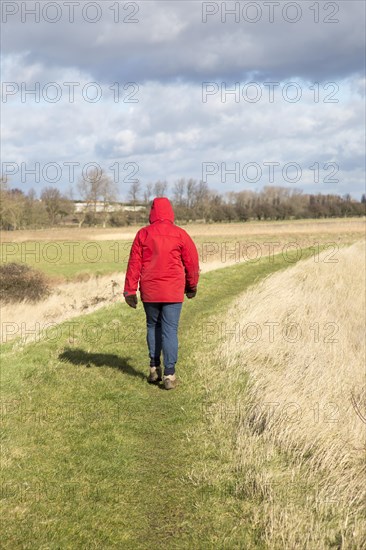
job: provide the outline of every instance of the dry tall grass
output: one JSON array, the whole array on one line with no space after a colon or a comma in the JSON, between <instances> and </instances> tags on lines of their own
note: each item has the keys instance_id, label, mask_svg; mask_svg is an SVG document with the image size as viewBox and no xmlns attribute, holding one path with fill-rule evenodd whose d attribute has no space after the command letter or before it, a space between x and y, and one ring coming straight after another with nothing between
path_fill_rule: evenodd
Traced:
<instances>
[{"instance_id":1,"label":"dry tall grass","mask_svg":"<svg viewBox=\"0 0 366 550\"><path fill-rule=\"evenodd\" d=\"M125 272L116 272L109 275L88 277L84 280L76 280L72 282L59 282L55 279L51 295L35 305L27 299L16 303L0 303L0 343L4 343L20 336L24 342L30 342L42 335L42 329L46 329L50 323L57 324L82 314L91 312L116 302L125 303L122 295ZM224 264L219 260L213 260L202 265L202 273L221 268L233 264L236 260L229 260ZM25 337L26 332L31 331L39 326L39 331Z\"/></svg>"},{"instance_id":2,"label":"dry tall grass","mask_svg":"<svg viewBox=\"0 0 366 550\"><path fill-rule=\"evenodd\" d=\"M84 281L62 283L54 287L52 294L41 302L35 304L25 300L18 303L1 305L0 343L5 343L16 337L20 337L26 343L42 336L47 327L85 313L90 313L102 307L119 301L124 303L122 294L124 277L124 273L116 273L108 276L92 277ZM30 333L34 330L34 335Z\"/></svg>"},{"instance_id":3,"label":"dry tall grass","mask_svg":"<svg viewBox=\"0 0 366 550\"><path fill-rule=\"evenodd\" d=\"M217 476L201 472L201 482L220 484L220 478L236 479L236 493L261 501L257 516L251 519L264 529L264 538L268 548L302 548L318 550L329 548L357 549L366 548L365 501L365 421L365 242L358 242L348 248L340 250L337 255L338 263L315 262L312 258L271 276L238 298L224 319L216 319L218 336L222 339L217 357L212 360L203 357L207 398L210 405L210 436L213 442L219 443L228 465Z\"/></svg>"},{"instance_id":4,"label":"dry tall grass","mask_svg":"<svg viewBox=\"0 0 366 550\"><path fill-rule=\"evenodd\" d=\"M316 220L312 219L304 220L266 221L250 222L202 224L188 224L184 227L192 237L196 237L216 235L225 236L239 236L270 235L274 237L278 235L295 235L310 234L314 236L321 234L332 234L338 236L345 233L353 233L361 235L365 233L365 219L345 218L336 218L332 219L322 219Z\"/></svg>"},{"instance_id":5,"label":"dry tall grass","mask_svg":"<svg viewBox=\"0 0 366 550\"><path fill-rule=\"evenodd\" d=\"M269 235L273 236L287 234L292 235L308 233L315 235L322 233L337 235L345 233L364 234L365 230L365 218L335 218L334 219L306 220L266 221L239 223L219 223L207 224L189 223L182 226L193 237L229 236L233 237L261 235ZM35 230L0 231L1 242L20 242L32 240L37 241L65 241L70 240L75 241L132 240L141 226L128 226L117 228L107 228L91 227L77 228L59 227Z\"/></svg>"}]
</instances>

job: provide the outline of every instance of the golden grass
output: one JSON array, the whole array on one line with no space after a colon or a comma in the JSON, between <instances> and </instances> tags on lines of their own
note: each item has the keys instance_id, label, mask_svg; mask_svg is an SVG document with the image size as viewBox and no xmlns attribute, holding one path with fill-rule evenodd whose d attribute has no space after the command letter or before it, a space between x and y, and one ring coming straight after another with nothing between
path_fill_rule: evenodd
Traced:
<instances>
[{"instance_id":1,"label":"golden grass","mask_svg":"<svg viewBox=\"0 0 366 550\"><path fill-rule=\"evenodd\" d=\"M365 500L365 398L365 242L361 241L337 253L338 263L324 263L322 253L317 263L312 258L271 276L237 299L224 318L210 320L210 333L221 340L218 354L212 360L202 354L203 369L210 415L209 433L213 446L219 445L227 465L219 474L205 471L197 474L201 481L219 485L223 479L235 480L235 491L245 497L260 500L260 506L252 511L252 520L263 530L267 548L306 548L319 550L334 547L345 549L360 549L366 547Z\"/></svg>"},{"instance_id":2,"label":"golden grass","mask_svg":"<svg viewBox=\"0 0 366 550\"><path fill-rule=\"evenodd\" d=\"M71 282L66 282L62 276L49 278L52 289L51 295L39 303L32 303L25 301L17 303L1 305L0 343L4 343L20 336L23 341L29 342L42 336L42 331L47 330L47 326L56 324L84 313L90 313L108 305L118 302L125 304L122 293L124 284L125 273L121 271L102 276L90 276L82 273ZM220 260L215 260L202 264L202 273L218 269L236 262L228 260L224 265ZM25 338L26 331L32 331L35 327L37 330L34 335L30 334Z\"/></svg>"},{"instance_id":3,"label":"golden grass","mask_svg":"<svg viewBox=\"0 0 366 550\"><path fill-rule=\"evenodd\" d=\"M292 235L308 233L328 233L332 234L347 233L354 233L365 234L365 219L339 218L334 219L308 220L291 220L272 222L274 221L267 221L239 223L194 224L189 224L184 226L192 237L216 235L225 236L267 235L275 236L279 234L290 234Z\"/></svg>"},{"instance_id":4,"label":"golden grass","mask_svg":"<svg viewBox=\"0 0 366 550\"><path fill-rule=\"evenodd\" d=\"M133 239L139 227L133 227L129 227L115 228L116 229L108 228L63 228L63 227L34 230L0 231L2 242L47 241L86 241L109 240L128 240Z\"/></svg>"},{"instance_id":5,"label":"golden grass","mask_svg":"<svg viewBox=\"0 0 366 550\"><path fill-rule=\"evenodd\" d=\"M102 307L119 301L124 303L122 294L124 279L124 273L116 273L108 276L92 277L87 280L57 284L53 289L52 294L41 302L35 304L25 301L14 304L6 304L1 307L0 343L4 343L20 336L23 342L29 342L39 338L56 324L85 313L90 313Z\"/></svg>"},{"instance_id":6,"label":"golden grass","mask_svg":"<svg viewBox=\"0 0 366 550\"><path fill-rule=\"evenodd\" d=\"M360 237L360 231L365 228L363 220L336 220L273 222L256 222L237 224L187 224L186 228L196 241L200 257L200 268L202 273L244 262L256 262L260 259L270 262L274 254L282 254L290 264L302 248L313 247L314 258L318 258L321 246L326 246L325 260L331 265L333 260L337 259L340 248ZM58 323L84 312L88 313L117 300L117 290L122 291L124 276L122 271L99 277L92 277L82 272L74 277L74 282L66 283L63 275L49 277L55 291L48 299L39 304L35 305L24 302L19 304L3 306L0 339L4 343L4 325L6 340L12 339L11 328L6 323L29 326L37 322L43 325L49 322ZM13 237L14 242L32 240L53 242L58 241L81 239L81 242L119 239L132 241L138 228L104 229L97 228L67 229L31 231L3 232L3 243ZM121 287L114 286L114 295L111 280L116 281ZM19 330L14 329L14 336L19 335ZM80 264L82 268L91 264Z\"/></svg>"},{"instance_id":7,"label":"golden grass","mask_svg":"<svg viewBox=\"0 0 366 550\"><path fill-rule=\"evenodd\" d=\"M269 221L238 223L223 223L205 224L189 223L181 226L193 237L230 236L263 235L270 235L274 236L285 233L294 234L312 233L316 234L321 232L333 234L344 233L365 234L365 218L335 218L333 219L309 220L290 220L274 222ZM133 239L140 226L129 226L118 228L67 228L60 227L48 229L35 230L1 231L1 242L41 241L86 240L96 241L101 240L128 240Z\"/></svg>"},{"instance_id":8,"label":"golden grass","mask_svg":"<svg viewBox=\"0 0 366 550\"><path fill-rule=\"evenodd\" d=\"M315 256L325 246L331 259L336 256L340 247L351 244L365 234L365 219L343 219L325 220L301 220L297 221L202 224L191 223L184 226L196 243L200 258L200 265L202 273L241 262L256 262L262 259L271 263L274 254L283 254L285 261L291 262L303 248L312 247ZM121 269L126 267L128 257L127 248L140 226L131 226L122 228L54 228L49 230L1 232L1 239L4 246L5 257L13 259L21 258L23 253L6 253L7 243L13 242L19 247L19 243L30 241L34 243L75 242L85 246L89 242L103 242L101 256L112 263L114 257L110 250L123 250ZM50 274L48 267L54 268L54 264L44 266L45 261L42 252L40 268L45 267L55 283L60 283L66 274L76 280L85 275L84 270L98 269L98 264L88 262L77 252L78 267L81 272L79 276L68 262L68 250L64 249L64 265L61 259L59 274ZM111 272L115 270L115 266L111 266ZM103 265L104 272L109 270ZM114 247L119 241L119 247Z\"/></svg>"}]
</instances>

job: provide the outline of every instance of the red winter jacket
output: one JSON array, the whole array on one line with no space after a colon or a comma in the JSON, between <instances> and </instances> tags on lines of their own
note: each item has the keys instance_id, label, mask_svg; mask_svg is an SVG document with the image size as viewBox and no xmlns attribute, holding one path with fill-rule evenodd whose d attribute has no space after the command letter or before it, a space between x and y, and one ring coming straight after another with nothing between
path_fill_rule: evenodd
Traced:
<instances>
[{"instance_id":1,"label":"red winter jacket","mask_svg":"<svg viewBox=\"0 0 366 550\"><path fill-rule=\"evenodd\" d=\"M146 302L183 302L185 291L196 289L199 277L199 260L196 246L186 231L174 224L174 212L169 200L163 197L153 199L149 219L150 225L144 227L138 231L132 245L125 280L124 295L136 294L138 285L140 283L141 301Z\"/></svg>"}]
</instances>

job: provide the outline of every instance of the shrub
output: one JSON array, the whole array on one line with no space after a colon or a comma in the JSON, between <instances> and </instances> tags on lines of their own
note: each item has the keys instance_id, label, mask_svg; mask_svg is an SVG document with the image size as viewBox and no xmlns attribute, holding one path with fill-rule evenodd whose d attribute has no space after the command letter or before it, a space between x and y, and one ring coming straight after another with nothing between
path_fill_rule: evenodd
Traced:
<instances>
[{"instance_id":1,"label":"shrub","mask_svg":"<svg viewBox=\"0 0 366 550\"><path fill-rule=\"evenodd\" d=\"M110 215L109 222L112 227L119 227L126 226L127 224L127 218L126 213L122 211L117 211L119 212L114 212Z\"/></svg>"},{"instance_id":2,"label":"shrub","mask_svg":"<svg viewBox=\"0 0 366 550\"><path fill-rule=\"evenodd\" d=\"M46 276L41 272L28 265L14 262L5 264L0 266L0 299L2 303L16 302L20 302L24 300L31 302L37 302L44 298L50 294L50 288Z\"/></svg>"}]
</instances>

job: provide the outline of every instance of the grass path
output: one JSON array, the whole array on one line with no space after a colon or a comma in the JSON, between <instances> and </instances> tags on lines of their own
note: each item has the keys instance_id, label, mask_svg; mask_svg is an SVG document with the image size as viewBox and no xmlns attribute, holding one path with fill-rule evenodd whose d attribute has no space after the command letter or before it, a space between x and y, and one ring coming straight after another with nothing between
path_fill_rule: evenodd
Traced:
<instances>
[{"instance_id":1,"label":"grass path","mask_svg":"<svg viewBox=\"0 0 366 550\"><path fill-rule=\"evenodd\" d=\"M205 324L211 314L224 313L234 297L262 277L290 265L280 256L272 263L265 261L226 268L202 275L197 298L184 304L180 327L180 349L177 373L181 382L177 391L168 392L146 383L147 355L143 307L133 311L120 303L52 328L42 341L25 345L19 341L3 345L1 399L2 409L2 441L1 498L2 548L7 549L80 549L226 548L226 535L240 528L240 548L261 548L259 540L235 507L221 499L202 497L202 489L189 478L192 466L202 455L206 443L192 437L196 426L205 421L202 409L204 391L199 365L194 363L195 350L201 347ZM302 258L308 257L312 251L304 251ZM209 463L215 465L215 455Z\"/></svg>"}]
</instances>

